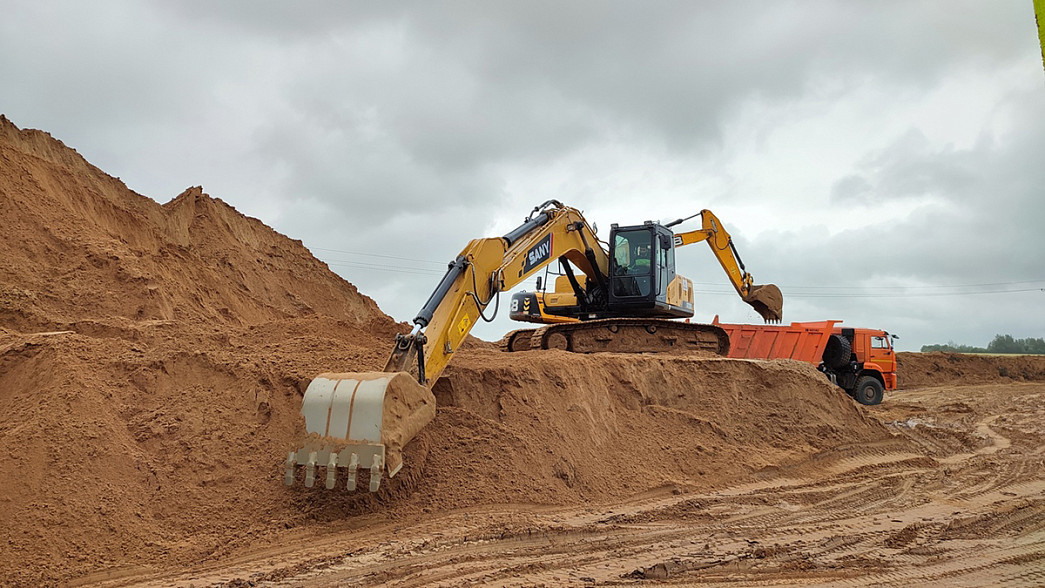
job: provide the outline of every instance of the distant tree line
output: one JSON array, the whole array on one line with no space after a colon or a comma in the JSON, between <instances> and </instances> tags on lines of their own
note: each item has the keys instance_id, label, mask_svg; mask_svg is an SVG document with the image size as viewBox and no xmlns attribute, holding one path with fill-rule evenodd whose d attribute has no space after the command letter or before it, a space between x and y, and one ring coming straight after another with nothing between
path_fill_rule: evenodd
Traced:
<instances>
[{"instance_id":1,"label":"distant tree line","mask_svg":"<svg viewBox=\"0 0 1045 588\"><path fill-rule=\"evenodd\" d=\"M1045 339L1039 338L1014 339L1010 334L1003 335L999 334L984 348L976 347L949 342L944 344L925 345L921 347L921 352L931 352L935 351L965 353L1029 354L1040 354L1045 355Z\"/></svg>"}]
</instances>

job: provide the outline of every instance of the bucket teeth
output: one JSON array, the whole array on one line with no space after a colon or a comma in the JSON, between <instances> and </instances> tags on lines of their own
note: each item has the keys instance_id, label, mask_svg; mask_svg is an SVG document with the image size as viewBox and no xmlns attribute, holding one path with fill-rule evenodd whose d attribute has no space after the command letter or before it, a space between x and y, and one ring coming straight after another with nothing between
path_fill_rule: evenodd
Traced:
<instances>
[{"instance_id":1,"label":"bucket teeth","mask_svg":"<svg viewBox=\"0 0 1045 588\"><path fill-rule=\"evenodd\" d=\"M295 472L294 474L295 458L295 452L289 452L288 457L286 464L285 479L285 485L292 486L294 482Z\"/></svg>"},{"instance_id":2,"label":"bucket teeth","mask_svg":"<svg viewBox=\"0 0 1045 588\"><path fill-rule=\"evenodd\" d=\"M309 450L307 460L303 458L305 450L289 453L285 465L285 474L284 481L287 486L294 486L297 467L304 467L304 487L311 488L316 485L318 469L325 468L323 484L327 489L334 489L337 484L338 468L347 469L345 489L354 492L358 486L360 468L369 469L369 482L368 487L370 492L378 492L382 479L382 472L386 464L384 456L379 454L370 455L351 452L345 457L346 452L340 454L330 449Z\"/></svg>"},{"instance_id":3,"label":"bucket teeth","mask_svg":"<svg viewBox=\"0 0 1045 588\"><path fill-rule=\"evenodd\" d=\"M325 485L327 489L333 489L336 483L337 454L331 451L327 467L326 481Z\"/></svg>"},{"instance_id":4,"label":"bucket teeth","mask_svg":"<svg viewBox=\"0 0 1045 588\"><path fill-rule=\"evenodd\" d=\"M348 475L346 485L346 489L353 492L356 488L356 479L359 462L358 455L352 452L348 469Z\"/></svg>"},{"instance_id":5,"label":"bucket teeth","mask_svg":"<svg viewBox=\"0 0 1045 588\"><path fill-rule=\"evenodd\" d=\"M317 467L327 489L337 487L338 469L348 469L345 487L351 492L368 484L358 484L359 469L370 469L369 489L376 492L381 483L382 469L386 469L389 477L396 475L402 465L401 448L435 417L435 397L427 387L408 372L321 373L310 382L302 400L301 413L305 420L304 436L286 461L285 483L293 486L297 468L304 469L304 485L309 488L317 484Z\"/></svg>"},{"instance_id":6,"label":"bucket teeth","mask_svg":"<svg viewBox=\"0 0 1045 588\"><path fill-rule=\"evenodd\" d=\"M377 492L380 486L381 480L381 471L382 465L380 457L375 457L372 465L370 469L370 481L369 488L370 492Z\"/></svg>"},{"instance_id":7,"label":"bucket teeth","mask_svg":"<svg viewBox=\"0 0 1045 588\"><path fill-rule=\"evenodd\" d=\"M315 482L315 475L316 463L318 458L316 452L312 451L309 455L309 458L306 464L305 486L309 488L313 487Z\"/></svg>"}]
</instances>

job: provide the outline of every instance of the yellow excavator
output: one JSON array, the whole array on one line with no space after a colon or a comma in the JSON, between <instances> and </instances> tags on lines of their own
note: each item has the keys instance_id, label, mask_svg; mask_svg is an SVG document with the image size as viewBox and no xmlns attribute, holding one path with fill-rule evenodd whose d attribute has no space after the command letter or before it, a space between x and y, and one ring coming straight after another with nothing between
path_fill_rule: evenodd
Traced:
<instances>
[{"instance_id":1,"label":"yellow excavator","mask_svg":"<svg viewBox=\"0 0 1045 588\"><path fill-rule=\"evenodd\" d=\"M618 275L628 271L624 269L637 265L641 268L654 265L642 255L636 256L622 244L635 242L635 236L651 231L655 234L670 234L668 229L696 217L701 217L701 229L672 235L673 249L663 249L658 269L669 278L664 303L688 310L683 316L692 316L692 285L689 280L674 274L674 249L694 243L707 242L741 299L751 305L767 323L781 322L782 302L781 291L774 285L756 285L739 255L730 235L717 217L709 210L705 209L694 215L662 225L649 222L641 226L621 227L613 224L611 238ZM551 325L542 329L522 329L509 332L498 342L503 351L517 351L553 347L574 351L637 351L629 348L611 349L609 340L599 336L595 342L583 334L596 332L591 328L599 323L575 325L583 320L600 317L578 302L578 294L574 287L575 279L568 264L564 263L551 292L541 290L541 280L539 276L537 291L516 293L511 298L510 316L513 320ZM661 328L660 336L646 344L653 346L636 350L646 352L687 351L670 344L674 340ZM646 287L645 277L634 276L641 288ZM650 326L650 321L634 323L644 329ZM728 352L728 347L720 351L723 356ZM609 316L621 316L611 311ZM566 323L574 326L558 326Z\"/></svg>"},{"instance_id":2,"label":"yellow excavator","mask_svg":"<svg viewBox=\"0 0 1045 588\"><path fill-rule=\"evenodd\" d=\"M555 291L542 296L543 322L558 323L528 333L526 349L558 348L576 352L700 352L725 355L729 347L728 335L721 327L670 320L694 315L692 281L675 273L674 251L677 246L707 240L742 297L768 321L781 321L782 297L776 285L757 286L743 268L730 239L712 213L703 210L703 229L676 235L670 230L685 218L664 225L650 221L635 226L612 226L609 243L603 244L579 211L552 199L535 208L520 226L502 237L473 239L449 265L448 270L413 321L411 332L397 335L392 352L382 372L326 373L317 376L305 391L301 412L305 420L305 437L287 455L284 483L292 486L302 469L305 487L313 487L322 467L327 489L336 486L339 469L345 473L345 488L355 491L360 472L367 473L369 491L377 492L383 476L394 477L403 466L402 448L435 417L436 402L431 388L478 319L493 320L484 313L492 303L496 314L500 295L557 260L563 269Z\"/></svg>"}]
</instances>

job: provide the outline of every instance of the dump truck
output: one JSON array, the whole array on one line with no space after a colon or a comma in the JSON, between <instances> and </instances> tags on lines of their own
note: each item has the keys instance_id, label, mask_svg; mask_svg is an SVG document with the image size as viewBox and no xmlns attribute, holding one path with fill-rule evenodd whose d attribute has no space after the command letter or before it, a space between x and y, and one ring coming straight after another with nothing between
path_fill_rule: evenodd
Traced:
<instances>
[{"instance_id":1,"label":"dump truck","mask_svg":"<svg viewBox=\"0 0 1045 588\"><path fill-rule=\"evenodd\" d=\"M486 314L492 304L494 315L499 307L499 296L557 260L564 271L563 293L550 311L573 320L536 330L525 338L529 349L557 348L580 353L596 351L641 352L701 352L726 355L730 339L722 327L671 320L694 316L692 281L675 273L675 248L679 238L698 240L716 239L724 250L735 252L730 239L712 231L675 234L670 228L687 220L612 227L608 243L601 241L580 211L551 199L533 209L520 226L501 237L473 239L448 266L447 271L414 319L410 332L397 334L385 367L378 372L320 374L309 383L301 403L306 433L286 455L285 484L293 485L303 469L305 486L312 487L320 475L331 489L343 471L347 490L356 490L360 471L367 477L369 490L376 493L384 476L393 477L403 467L402 449L435 417L436 401L431 389L478 319L494 320ZM737 267L738 294L768 321L780 321L783 297L775 284L757 285L749 274ZM704 223L719 222L709 213Z\"/></svg>"},{"instance_id":2,"label":"dump truck","mask_svg":"<svg viewBox=\"0 0 1045 588\"><path fill-rule=\"evenodd\" d=\"M814 364L833 383L843 389L862 405L876 405L882 402L885 390L896 390L898 383L896 355L891 342L898 336L882 330L841 327L841 321L797 322L784 326L721 323L717 315L711 323L724 329L730 337L729 357L751 359L793 359Z\"/></svg>"}]
</instances>

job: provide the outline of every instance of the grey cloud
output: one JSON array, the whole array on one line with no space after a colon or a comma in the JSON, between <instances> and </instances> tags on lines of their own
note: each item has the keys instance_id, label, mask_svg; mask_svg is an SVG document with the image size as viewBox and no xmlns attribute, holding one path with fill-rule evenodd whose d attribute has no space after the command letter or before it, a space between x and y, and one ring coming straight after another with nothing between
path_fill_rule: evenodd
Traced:
<instances>
[{"instance_id":1,"label":"grey cloud","mask_svg":"<svg viewBox=\"0 0 1045 588\"><path fill-rule=\"evenodd\" d=\"M510 202L557 197L593 208L618 194L641 211L663 206L636 173L620 179L610 163L570 170L578 155L614 149L653 161L651 173L706 172L727 195L693 208L745 200L732 191L730 157L722 140L737 112L754 101L785 117L815 116L868 85L903 98L933 91L954 74L1011 68L1029 54L1040 77L1032 14L1023 2L926 1L768 3L764 2L321 2L307 4L247 1L16 3L0 19L0 107L19 125L47 129L141 192L162 200L194 184L317 248L369 251L415 259L451 257ZM823 285L845 294L879 283L961 283L1041 278L1039 219L1045 218L1042 98L1041 90L997 106L1019 125L1007 136L986 135L972 148L939 145L912 131L839 174L829 194L812 194L789 208L824 206L830 214L866 216L866 227L829 236L828 227L769 232L752 241L735 232L757 277L798 285ZM795 297L793 318L898 319L928 333L942 323L971 332L987 323L960 322L949 301ZM382 306L425 296L434 281L427 275L366 272L347 264L342 273L365 292L400 292ZM555 194L509 194L508 181L550 169L563 170L543 184ZM892 224L878 220L873 207L920 206ZM729 295L707 301L744 318L744 307ZM774 215L781 204L767 199L759 214ZM1015 301L993 311L1020 314ZM418 302L404 302L406 319ZM783 121L765 121L767 134ZM693 270L718 275L720 268Z\"/></svg>"},{"instance_id":2,"label":"grey cloud","mask_svg":"<svg viewBox=\"0 0 1045 588\"><path fill-rule=\"evenodd\" d=\"M306 112L318 122L351 131L343 113L370 112L387 145L418 168L460 175L508 160L540 165L588 145L611 141L659 141L674 149L706 148L719 140L721 118L750 95L788 101L802 95L815 71L844 68L853 75L889 64L888 74L913 69L910 79L930 79L960 54L983 55L966 47L972 38L966 20L934 15L931 29L908 14L938 10L934 3L896 3L877 8L834 2L812 2L799 8L761 3L511 3L483 2L379 4L360 2L327 2L304 7L277 2L103 4L108 29L47 36L59 43L50 59L30 64L14 76L45 76L42 98L57 101L47 109L77 111L82 134L110 125L126 125L131 113L161 140L210 108L215 119L233 105L216 102L213 88L264 83L273 97L255 104L259 115L278 125L281 110ZM285 161L299 185L318 180L312 165ZM398 46L399 58L385 61L371 53L374 47ZM1008 21L989 13L977 21L994 28ZM43 12L22 17L45 26L52 17ZM79 56L74 45L89 42L91 56ZM66 57L67 69L53 69L53 57ZM941 49L937 52L911 47L920 41ZM956 4L951 12L968 11L974 4ZM918 64L893 63L917 54ZM258 133L290 133L263 127ZM234 99L251 100L245 92Z\"/></svg>"},{"instance_id":3,"label":"grey cloud","mask_svg":"<svg viewBox=\"0 0 1045 588\"><path fill-rule=\"evenodd\" d=\"M347 31L364 31L371 27L388 23L404 18L411 8L411 2L372 2L356 0L314 0L307 3L284 2L279 0L227 0L220 2L204 0L184 0L177 2L153 2L153 7L167 16L188 23L201 24L218 30L247 35L270 42L288 44Z\"/></svg>"},{"instance_id":4,"label":"grey cloud","mask_svg":"<svg viewBox=\"0 0 1045 588\"><path fill-rule=\"evenodd\" d=\"M873 187L867 179L860 175L850 174L835 182L831 189L830 199L833 204L850 205L866 200L872 193Z\"/></svg>"},{"instance_id":5,"label":"grey cloud","mask_svg":"<svg viewBox=\"0 0 1045 588\"><path fill-rule=\"evenodd\" d=\"M828 71L858 78L864 74L903 76L908 83L930 84L961 55L973 60L1012 54L1013 46L998 48L996 36L976 42L993 30L1013 23L1004 11L989 11L976 21L985 30L969 30L968 19L952 17L976 8L974 3L958 3L943 12L935 2L866 5L813 1L800 6L757 3L680 2L644 3L524 3L475 2L398 4L334 3L309 11L279 3L241 4L178 3L171 6L190 24L204 18L267 37L277 31L297 33L293 41L276 36L268 40L330 52L320 41L340 35L359 35L377 25L399 30L408 61L399 71L383 72L400 80L368 101L418 159L460 165L480 165L496 158L538 154L549 159L585 139L596 141L610 133L652 134L675 148L690 148L718 140L719 119L747 95L783 100L800 96L807 88L812 75ZM310 73L307 63L295 64L306 81ZM345 76L352 77L352 56L347 56Z\"/></svg>"},{"instance_id":6,"label":"grey cloud","mask_svg":"<svg viewBox=\"0 0 1045 588\"><path fill-rule=\"evenodd\" d=\"M909 332L903 348L917 350L919 345L952 339L984 346L996 332L1027 337L1045 331L1045 293L1036 289L1045 283L1041 253L1045 248L1045 235L1040 225L1045 216L1045 199L1041 198L1045 177L1045 166L1040 165L1040 154L1045 152L1045 121L1032 114L1042 105L1041 93L1012 96L1017 119L1027 121L996 140L983 140L965 151L949 147L933 150L917 137L908 136L875 158L868 182L876 186L893 186L892 195L929 192L939 196L936 202L925 203L902 220L887 223L876 218L873 207L861 208L867 226L828 236L828 230L773 231L750 243L746 258L757 261L756 277L778 281L785 292L787 320L819 320L832 317ZM836 183L836 195L847 183L863 190L863 177L852 177ZM834 201L836 207L857 204L850 199ZM871 200L872 205L890 206L889 199ZM998 290L1031 290L1006 293Z\"/></svg>"},{"instance_id":7,"label":"grey cloud","mask_svg":"<svg viewBox=\"0 0 1045 588\"><path fill-rule=\"evenodd\" d=\"M954 195L983 188L975 184L978 179L975 173L984 154L949 149L941 151L935 149L921 132L911 130L897 140L894 144L872 158L864 166L868 172L876 177L875 192L880 200L915 197L929 195Z\"/></svg>"}]
</instances>

